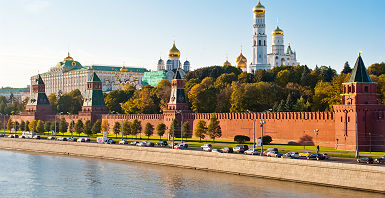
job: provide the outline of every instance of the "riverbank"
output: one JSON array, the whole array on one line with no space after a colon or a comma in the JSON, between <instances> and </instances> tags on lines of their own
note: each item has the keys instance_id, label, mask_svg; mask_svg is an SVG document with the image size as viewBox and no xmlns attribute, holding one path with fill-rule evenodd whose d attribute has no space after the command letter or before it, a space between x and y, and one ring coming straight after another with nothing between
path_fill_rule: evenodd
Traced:
<instances>
[{"instance_id":1,"label":"riverbank","mask_svg":"<svg viewBox=\"0 0 385 198\"><path fill-rule=\"evenodd\" d=\"M135 162L178 167L240 175L250 176L305 183L367 191L385 193L385 187L384 183L385 173L385 167L379 166L369 166L354 164L346 164L315 161L270 158L254 156L213 153L185 150L174 150L159 148L138 147L119 145L104 145L89 143L63 142L42 140L16 139L0 138L0 149L65 155Z\"/></svg>"}]
</instances>

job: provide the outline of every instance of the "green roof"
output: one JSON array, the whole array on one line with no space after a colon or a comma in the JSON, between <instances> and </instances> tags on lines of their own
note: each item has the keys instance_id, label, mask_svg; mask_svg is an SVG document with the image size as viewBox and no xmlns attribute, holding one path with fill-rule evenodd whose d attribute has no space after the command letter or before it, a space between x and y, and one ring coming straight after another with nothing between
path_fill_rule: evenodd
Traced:
<instances>
[{"instance_id":1,"label":"green roof","mask_svg":"<svg viewBox=\"0 0 385 198\"><path fill-rule=\"evenodd\" d=\"M26 92L30 92L30 89L28 88L16 88L6 87L4 88L0 88L0 93L11 93Z\"/></svg>"},{"instance_id":2,"label":"green roof","mask_svg":"<svg viewBox=\"0 0 385 198\"><path fill-rule=\"evenodd\" d=\"M78 61L70 60L65 60L60 62L56 65L58 66L72 68L82 68L82 66Z\"/></svg>"},{"instance_id":3,"label":"green roof","mask_svg":"<svg viewBox=\"0 0 385 198\"><path fill-rule=\"evenodd\" d=\"M91 66L87 66L88 70L103 71L119 71L123 68L122 67L106 66L99 66L93 65ZM127 69L128 72L136 72L143 73L148 71L147 69L143 68L127 67L124 68Z\"/></svg>"},{"instance_id":4,"label":"green roof","mask_svg":"<svg viewBox=\"0 0 385 198\"><path fill-rule=\"evenodd\" d=\"M44 83L42 79L40 74L39 74L37 79L36 80L37 84L40 85L44 85Z\"/></svg>"},{"instance_id":5,"label":"green roof","mask_svg":"<svg viewBox=\"0 0 385 198\"><path fill-rule=\"evenodd\" d=\"M93 73L88 80L88 82L101 82L100 78L99 78L95 72L93 72Z\"/></svg>"},{"instance_id":6,"label":"green roof","mask_svg":"<svg viewBox=\"0 0 385 198\"><path fill-rule=\"evenodd\" d=\"M166 76L167 71L163 70L159 71L145 72L143 77L142 80L142 84L145 85L157 86L158 83L164 79L167 79L167 74Z\"/></svg>"},{"instance_id":7,"label":"green roof","mask_svg":"<svg viewBox=\"0 0 385 198\"><path fill-rule=\"evenodd\" d=\"M182 79L181 74L180 76L179 68L178 68L175 73L173 79Z\"/></svg>"},{"instance_id":8,"label":"green roof","mask_svg":"<svg viewBox=\"0 0 385 198\"><path fill-rule=\"evenodd\" d=\"M352 83L353 82L366 83L370 83L372 82L366 69L363 61L360 55L358 57L353 70L350 77L348 82Z\"/></svg>"}]
</instances>

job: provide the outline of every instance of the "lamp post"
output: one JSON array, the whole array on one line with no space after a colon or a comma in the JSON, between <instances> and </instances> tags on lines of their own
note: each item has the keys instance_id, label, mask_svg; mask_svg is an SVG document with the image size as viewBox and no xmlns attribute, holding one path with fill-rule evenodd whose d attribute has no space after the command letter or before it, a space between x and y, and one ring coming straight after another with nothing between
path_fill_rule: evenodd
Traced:
<instances>
[{"instance_id":1,"label":"lamp post","mask_svg":"<svg viewBox=\"0 0 385 198\"><path fill-rule=\"evenodd\" d=\"M266 121L264 119L264 114L262 114L262 120L260 122L261 126L260 124L261 128L261 151L260 156L263 156L263 127L265 123L266 125Z\"/></svg>"},{"instance_id":2,"label":"lamp post","mask_svg":"<svg viewBox=\"0 0 385 198\"><path fill-rule=\"evenodd\" d=\"M319 148L318 141L317 141L319 129L315 129L314 131L316 138L316 143L317 155L319 152Z\"/></svg>"}]
</instances>

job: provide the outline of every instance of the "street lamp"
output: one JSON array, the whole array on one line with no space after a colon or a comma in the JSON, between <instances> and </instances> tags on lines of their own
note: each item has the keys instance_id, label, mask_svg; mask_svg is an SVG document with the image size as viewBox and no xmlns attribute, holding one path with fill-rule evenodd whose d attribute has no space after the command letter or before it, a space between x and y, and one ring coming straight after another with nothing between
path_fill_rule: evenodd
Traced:
<instances>
[{"instance_id":1,"label":"street lamp","mask_svg":"<svg viewBox=\"0 0 385 198\"><path fill-rule=\"evenodd\" d=\"M261 151L260 156L263 156L263 127L265 123L266 125L266 121L264 119L264 114L262 114L262 120L260 122L261 126L260 124L261 130Z\"/></svg>"},{"instance_id":2,"label":"street lamp","mask_svg":"<svg viewBox=\"0 0 385 198\"><path fill-rule=\"evenodd\" d=\"M319 129L315 129L314 131L316 138L316 143L317 147L316 145L317 151L317 155L319 152L319 147L317 139L318 135Z\"/></svg>"}]
</instances>

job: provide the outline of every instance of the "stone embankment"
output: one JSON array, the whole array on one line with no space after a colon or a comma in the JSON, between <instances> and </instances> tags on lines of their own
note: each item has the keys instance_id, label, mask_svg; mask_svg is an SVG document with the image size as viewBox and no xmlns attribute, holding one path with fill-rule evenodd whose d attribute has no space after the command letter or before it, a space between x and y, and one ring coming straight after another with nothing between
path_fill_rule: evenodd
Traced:
<instances>
[{"instance_id":1,"label":"stone embankment","mask_svg":"<svg viewBox=\"0 0 385 198\"><path fill-rule=\"evenodd\" d=\"M174 150L158 148L138 147L119 145L104 145L89 143L63 142L42 140L16 139L0 138L0 149L32 152L39 153L55 154L96 158L144 163L179 167L241 175L275 179L320 185L347 188L352 189L385 193L385 167L381 166L370 166L354 164L333 163L324 161L315 161L272 158L253 156L224 154L185 150Z\"/></svg>"}]
</instances>

